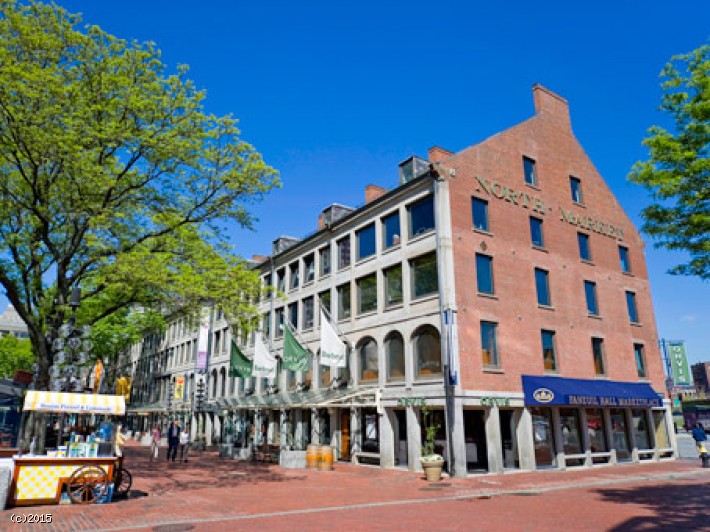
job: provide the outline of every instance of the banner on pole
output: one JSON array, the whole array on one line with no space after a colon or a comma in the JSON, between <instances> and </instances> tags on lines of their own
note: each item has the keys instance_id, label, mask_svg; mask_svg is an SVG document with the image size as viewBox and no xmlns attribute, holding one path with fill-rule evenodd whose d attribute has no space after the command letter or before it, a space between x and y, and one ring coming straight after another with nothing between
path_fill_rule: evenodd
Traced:
<instances>
[{"instance_id":1,"label":"banner on pole","mask_svg":"<svg viewBox=\"0 0 710 532\"><path fill-rule=\"evenodd\" d=\"M320 314L321 326L320 347L321 351L320 358L320 364L335 367L346 367L346 362L347 346L342 342L321 308Z\"/></svg>"}]
</instances>

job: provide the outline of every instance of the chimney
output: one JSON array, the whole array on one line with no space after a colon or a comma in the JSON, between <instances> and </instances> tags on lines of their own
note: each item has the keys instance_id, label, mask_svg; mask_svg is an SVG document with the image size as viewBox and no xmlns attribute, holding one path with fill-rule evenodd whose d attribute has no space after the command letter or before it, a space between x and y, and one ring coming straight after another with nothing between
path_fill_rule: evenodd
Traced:
<instances>
[{"instance_id":1,"label":"chimney","mask_svg":"<svg viewBox=\"0 0 710 532\"><path fill-rule=\"evenodd\" d=\"M252 261L257 263L261 263L266 261L268 258L267 256L257 255L252 255Z\"/></svg>"},{"instance_id":2,"label":"chimney","mask_svg":"<svg viewBox=\"0 0 710 532\"><path fill-rule=\"evenodd\" d=\"M533 85L533 92L535 111L537 115L541 115L552 118L560 122L571 130L571 123L568 104L567 100L558 95L539 84Z\"/></svg>"},{"instance_id":3,"label":"chimney","mask_svg":"<svg viewBox=\"0 0 710 532\"><path fill-rule=\"evenodd\" d=\"M437 146L434 146L428 149L428 156L429 160L433 163L437 163L453 155L455 153Z\"/></svg>"},{"instance_id":4,"label":"chimney","mask_svg":"<svg viewBox=\"0 0 710 532\"><path fill-rule=\"evenodd\" d=\"M365 189L365 203L367 204L377 199L387 193L387 189L374 185L368 184Z\"/></svg>"},{"instance_id":5,"label":"chimney","mask_svg":"<svg viewBox=\"0 0 710 532\"><path fill-rule=\"evenodd\" d=\"M318 217L318 223L317 225L319 231L325 227L325 217L323 213L321 213Z\"/></svg>"}]
</instances>

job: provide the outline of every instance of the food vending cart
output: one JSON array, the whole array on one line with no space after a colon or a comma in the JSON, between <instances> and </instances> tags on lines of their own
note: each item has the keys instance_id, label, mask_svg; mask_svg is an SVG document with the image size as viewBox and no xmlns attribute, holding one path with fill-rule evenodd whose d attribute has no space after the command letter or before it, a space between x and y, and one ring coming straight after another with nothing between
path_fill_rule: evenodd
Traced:
<instances>
[{"instance_id":1,"label":"food vending cart","mask_svg":"<svg viewBox=\"0 0 710 532\"><path fill-rule=\"evenodd\" d=\"M101 501L112 481L115 491L130 489L131 474L122 467L122 459L115 456L113 446L108 442L87 442L75 441L51 451L45 456L25 455L13 457L14 467L8 498L8 506L22 506L59 503L64 491L73 503L87 504ZM67 413L109 415L125 415L125 397L116 395L84 394L42 391L28 391L24 403L24 410L52 413Z\"/></svg>"}]
</instances>

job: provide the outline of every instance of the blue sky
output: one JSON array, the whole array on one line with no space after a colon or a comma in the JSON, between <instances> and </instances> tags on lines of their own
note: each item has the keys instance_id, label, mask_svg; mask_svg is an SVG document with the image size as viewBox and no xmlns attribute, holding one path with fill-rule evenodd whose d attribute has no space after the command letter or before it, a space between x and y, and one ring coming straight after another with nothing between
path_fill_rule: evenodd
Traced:
<instances>
[{"instance_id":1,"label":"blue sky","mask_svg":"<svg viewBox=\"0 0 710 532\"><path fill-rule=\"evenodd\" d=\"M638 213L649 200L645 191L625 181L633 162L646 157L641 142L649 125L668 122L657 110L660 99L659 72L672 55L693 50L710 37L710 2L693 0L678 4L666 1L576 2L474 2L470 1L344 2L125 0L119 2L60 0L59 4L120 38L155 41L169 67L186 63L197 86L207 90L206 108L217 115L232 114L239 119L243 138L254 145L267 162L279 170L284 185L252 210L260 219L254 232L235 231L234 242L240 255L269 254L271 241L280 235L304 236L314 230L319 212L332 202L356 206L363 203L366 183L390 187L397 183L397 164L412 154L424 155L435 144L456 152L533 115L531 86L538 82L569 99L574 131L628 214L640 226ZM682 258L648 244L647 257L659 334L664 339L685 339L690 361L710 360L710 284L694 279L670 276L664 272Z\"/></svg>"}]
</instances>

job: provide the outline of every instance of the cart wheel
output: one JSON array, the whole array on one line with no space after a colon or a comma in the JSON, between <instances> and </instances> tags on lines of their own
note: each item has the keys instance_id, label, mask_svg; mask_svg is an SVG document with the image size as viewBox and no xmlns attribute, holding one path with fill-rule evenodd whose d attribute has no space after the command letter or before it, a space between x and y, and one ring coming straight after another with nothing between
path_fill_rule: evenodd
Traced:
<instances>
[{"instance_id":1,"label":"cart wheel","mask_svg":"<svg viewBox=\"0 0 710 532\"><path fill-rule=\"evenodd\" d=\"M128 497L132 483L132 475L127 469L123 468L120 470L118 470L114 480L114 497Z\"/></svg>"},{"instance_id":2,"label":"cart wheel","mask_svg":"<svg viewBox=\"0 0 710 532\"><path fill-rule=\"evenodd\" d=\"M109 480L106 471L102 468L98 466L84 466L79 468L72 474L67 483L67 490L69 497L73 503L82 504L91 504L104 495L107 489Z\"/></svg>"}]
</instances>

